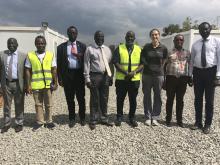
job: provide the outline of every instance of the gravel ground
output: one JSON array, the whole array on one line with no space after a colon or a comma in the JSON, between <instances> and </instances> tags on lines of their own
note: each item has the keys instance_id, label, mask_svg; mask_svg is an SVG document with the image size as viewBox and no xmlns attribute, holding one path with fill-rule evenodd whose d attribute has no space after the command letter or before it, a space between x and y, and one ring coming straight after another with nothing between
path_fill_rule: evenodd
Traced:
<instances>
[{"instance_id":1,"label":"gravel ground","mask_svg":"<svg viewBox=\"0 0 220 165\"><path fill-rule=\"evenodd\" d=\"M149 127L144 125L143 107L142 102L143 96L141 88L138 96L137 117L139 126L135 129L128 126L126 122L127 116L121 127L107 127L99 124L93 132L89 129L88 124L83 127L77 123L75 127L70 129L68 126L68 118L67 107L62 88L61 88L53 94L54 104L54 119L56 126L55 130L50 130L43 128L36 132L32 132L32 127L35 120L35 114L33 98L30 96L26 97L25 106L25 123L24 130L19 133L15 133L14 129L10 129L6 134L0 134L0 164L65 164L145 164L205 164L220 164L220 125L219 121L220 113L218 112L220 109L220 89L216 89L215 110L214 119L211 133L206 135L199 131L191 131L189 127L194 123L193 92L192 88L188 88L185 98L184 117L184 122L188 128L179 128L175 124L175 116L173 119L173 127L168 128L164 125L165 113L165 101L166 97L163 90L163 102L161 118L161 125L157 127ZM109 102L109 109L110 119L114 121L116 112L115 88L111 87ZM89 104L89 91L86 91L87 117L88 122ZM126 97L124 109L126 115L128 112L128 100ZM0 117L0 124L3 124L1 112Z\"/></svg>"}]
</instances>

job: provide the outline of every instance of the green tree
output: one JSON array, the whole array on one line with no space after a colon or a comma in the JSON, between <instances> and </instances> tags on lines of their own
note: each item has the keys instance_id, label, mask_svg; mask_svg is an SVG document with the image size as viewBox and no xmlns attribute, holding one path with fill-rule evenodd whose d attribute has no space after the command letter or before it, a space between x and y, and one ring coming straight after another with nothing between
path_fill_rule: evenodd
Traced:
<instances>
[{"instance_id":1,"label":"green tree","mask_svg":"<svg viewBox=\"0 0 220 165\"><path fill-rule=\"evenodd\" d=\"M177 24L169 24L167 27L163 28L163 32L162 36L165 36L170 35L174 33L178 33L181 32L180 26Z\"/></svg>"}]
</instances>

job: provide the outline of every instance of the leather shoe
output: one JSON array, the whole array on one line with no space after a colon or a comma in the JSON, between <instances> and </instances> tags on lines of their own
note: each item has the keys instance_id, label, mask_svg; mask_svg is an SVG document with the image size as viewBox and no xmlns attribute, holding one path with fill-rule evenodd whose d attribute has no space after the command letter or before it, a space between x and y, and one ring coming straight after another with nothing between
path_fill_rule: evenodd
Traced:
<instances>
[{"instance_id":1,"label":"leather shoe","mask_svg":"<svg viewBox=\"0 0 220 165\"><path fill-rule=\"evenodd\" d=\"M211 130L211 127L209 126L204 126L203 131L204 134L209 134Z\"/></svg>"},{"instance_id":2,"label":"leather shoe","mask_svg":"<svg viewBox=\"0 0 220 165\"><path fill-rule=\"evenodd\" d=\"M80 121L80 125L83 126L87 125L86 124L85 119L81 119Z\"/></svg>"},{"instance_id":3,"label":"leather shoe","mask_svg":"<svg viewBox=\"0 0 220 165\"><path fill-rule=\"evenodd\" d=\"M101 121L101 124L104 125L112 127L113 125L113 123L108 121Z\"/></svg>"},{"instance_id":4,"label":"leather shoe","mask_svg":"<svg viewBox=\"0 0 220 165\"><path fill-rule=\"evenodd\" d=\"M172 127L171 122L166 122L166 126L168 127Z\"/></svg>"},{"instance_id":5,"label":"leather shoe","mask_svg":"<svg viewBox=\"0 0 220 165\"><path fill-rule=\"evenodd\" d=\"M198 125L196 124L194 125L189 129L194 130L202 129L204 127L202 125Z\"/></svg>"},{"instance_id":6,"label":"leather shoe","mask_svg":"<svg viewBox=\"0 0 220 165\"><path fill-rule=\"evenodd\" d=\"M74 119L70 120L69 121L69 128L73 128L74 127L76 123Z\"/></svg>"},{"instance_id":7,"label":"leather shoe","mask_svg":"<svg viewBox=\"0 0 220 165\"><path fill-rule=\"evenodd\" d=\"M182 128L185 128L185 125L181 122L177 122L177 125Z\"/></svg>"},{"instance_id":8,"label":"leather shoe","mask_svg":"<svg viewBox=\"0 0 220 165\"><path fill-rule=\"evenodd\" d=\"M97 126L93 123L90 123L89 126L91 130L94 130L96 127Z\"/></svg>"},{"instance_id":9,"label":"leather shoe","mask_svg":"<svg viewBox=\"0 0 220 165\"><path fill-rule=\"evenodd\" d=\"M44 126L44 124L37 124L39 123L35 124L32 130L34 132L38 130Z\"/></svg>"},{"instance_id":10,"label":"leather shoe","mask_svg":"<svg viewBox=\"0 0 220 165\"><path fill-rule=\"evenodd\" d=\"M23 129L23 125L17 125L15 128L15 132L17 133L22 131Z\"/></svg>"},{"instance_id":11,"label":"leather shoe","mask_svg":"<svg viewBox=\"0 0 220 165\"><path fill-rule=\"evenodd\" d=\"M122 120L118 118L115 120L115 126L121 126Z\"/></svg>"},{"instance_id":12,"label":"leather shoe","mask_svg":"<svg viewBox=\"0 0 220 165\"><path fill-rule=\"evenodd\" d=\"M133 127L138 127L138 123L133 119L131 120L130 121L130 126Z\"/></svg>"},{"instance_id":13,"label":"leather shoe","mask_svg":"<svg viewBox=\"0 0 220 165\"><path fill-rule=\"evenodd\" d=\"M53 129L55 126L56 125L52 122L50 123L45 124L45 127L49 129Z\"/></svg>"},{"instance_id":14,"label":"leather shoe","mask_svg":"<svg viewBox=\"0 0 220 165\"><path fill-rule=\"evenodd\" d=\"M1 130L1 133L4 133L8 131L11 126L9 125L5 125L7 126L3 126Z\"/></svg>"}]
</instances>

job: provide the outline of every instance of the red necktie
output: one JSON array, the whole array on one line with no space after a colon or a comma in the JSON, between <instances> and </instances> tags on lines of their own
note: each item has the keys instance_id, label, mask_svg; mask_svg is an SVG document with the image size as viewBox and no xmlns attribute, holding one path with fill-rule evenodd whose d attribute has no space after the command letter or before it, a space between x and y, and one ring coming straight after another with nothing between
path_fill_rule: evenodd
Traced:
<instances>
[{"instance_id":1,"label":"red necktie","mask_svg":"<svg viewBox=\"0 0 220 165\"><path fill-rule=\"evenodd\" d=\"M73 43L72 42L71 52L74 57L77 53L76 45Z\"/></svg>"}]
</instances>

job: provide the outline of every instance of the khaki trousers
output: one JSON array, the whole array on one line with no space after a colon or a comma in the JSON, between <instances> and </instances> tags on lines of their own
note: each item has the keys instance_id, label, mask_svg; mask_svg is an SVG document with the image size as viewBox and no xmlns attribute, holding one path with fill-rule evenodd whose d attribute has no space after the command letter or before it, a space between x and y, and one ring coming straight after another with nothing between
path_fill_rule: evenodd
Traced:
<instances>
[{"instance_id":1,"label":"khaki trousers","mask_svg":"<svg viewBox=\"0 0 220 165\"><path fill-rule=\"evenodd\" d=\"M35 90L33 91L33 95L35 103L36 116L36 120L38 124L50 123L52 122L52 94L50 90L51 89L42 89L40 90ZM45 114L44 116L43 104L44 102L45 110Z\"/></svg>"}]
</instances>

